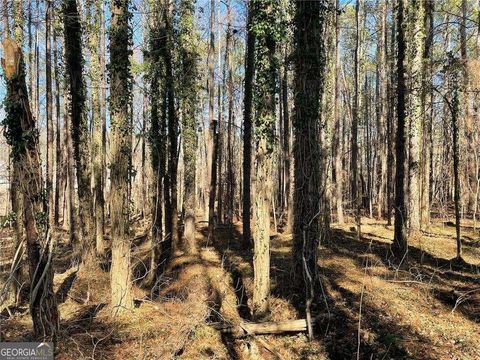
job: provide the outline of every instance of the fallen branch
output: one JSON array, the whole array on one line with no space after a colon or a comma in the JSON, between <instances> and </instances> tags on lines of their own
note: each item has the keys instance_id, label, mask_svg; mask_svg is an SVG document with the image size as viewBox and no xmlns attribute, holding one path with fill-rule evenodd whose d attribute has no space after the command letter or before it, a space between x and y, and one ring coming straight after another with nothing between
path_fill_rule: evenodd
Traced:
<instances>
[{"instance_id":1,"label":"fallen branch","mask_svg":"<svg viewBox=\"0 0 480 360\"><path fill-rule=\"evenodd\" d=\"M480 291L480 288L476 288L469 291L463 292L463 293L455 290L454 289L453 294L458 297L454 306L451 312L452 313L454 312L459 305L470 298L470 295L476 292Z\"/></svg>"},{"instance_id":2,"label":"fallen branch","mask_svg":"<svg viewBox=\"0 0 480 360\"><path fill-rule=\"evenodd\" d=\"M214 325L215 328L221 332L230 334L235 337L239 338L253 335L257 335L278 334L290 332L303 332L307 331L307 324L306 319L300 319L298 320L292 320L276 322L252 323L246 323L246 322L236 325Z\"/></svg>"}]
</instances>

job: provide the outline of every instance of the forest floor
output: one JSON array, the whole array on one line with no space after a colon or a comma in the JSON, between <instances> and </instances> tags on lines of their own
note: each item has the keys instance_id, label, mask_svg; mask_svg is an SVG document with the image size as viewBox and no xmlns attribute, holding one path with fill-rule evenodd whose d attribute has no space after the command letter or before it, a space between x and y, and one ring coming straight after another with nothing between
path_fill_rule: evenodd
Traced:
<instances>
[{"instance_id":1,"label":"forest floor","mask_svg":"<svg viewBox=\"0 0 480 360\"><path fill-rule=\"evenodd\" d=\"M218 330L214 325L250 321L253 278L252 253L241 246L241 222L230 228L220 226L211 245L206 241L206 227L198 225L197 240L200 246L198 254L189 257L178 252L153 288L142 280L148 263L149 243L140 235L133 245L134 275L137 280L134 292L136 309L124 316L112 320L108 306L110 296L108 262L98 269L88 271L71 263L72 250L67 241L67 234L59 230L55 262L55 287L61 315L61 338L57 345L58 359L373 359L480 359L480 235L467 225L463 229L464 258L467 264L459 265L450 260L455 256L454 227L436 221L429 230L409 243L409 257L399 267L388 262L388 250L393 234L393 228L380 221L362 219L362 237L359 241L349 225L332 227L332 237L319 248L319 271L324 292L316 309L315 340L309 343L305 334L258 336L238 340ZM271 249L271 321L303 318L303 295L291 281L291 235L272 234ZM1 341L29 341L32 329L27 305L1 312ZM147 224L140 220L134 228L136 234L144 234ZM12 235L4 230L0 235L4 242Z\"/></svg>"}]
</instances>

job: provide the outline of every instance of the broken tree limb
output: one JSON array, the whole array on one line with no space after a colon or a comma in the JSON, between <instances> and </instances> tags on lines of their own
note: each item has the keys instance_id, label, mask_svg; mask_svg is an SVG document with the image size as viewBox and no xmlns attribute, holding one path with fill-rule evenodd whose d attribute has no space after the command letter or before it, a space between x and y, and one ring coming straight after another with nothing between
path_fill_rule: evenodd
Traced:
<instances>
[{"instance_id":1,"label":"broken tree limb","mask_svg":"<svg viewBox=\"0 0 480 360\"><path fill-rule=\"evenodd\" d=\"M215 325L214 327L224 333L228 333L235 337L243 337L255 335L280 334L290 332L305 332L307 329L306 319L300 319L298 320L292 320L276 322L252 323L243 322L239 324L225 325Z\"/></svg>"}]
</instances>

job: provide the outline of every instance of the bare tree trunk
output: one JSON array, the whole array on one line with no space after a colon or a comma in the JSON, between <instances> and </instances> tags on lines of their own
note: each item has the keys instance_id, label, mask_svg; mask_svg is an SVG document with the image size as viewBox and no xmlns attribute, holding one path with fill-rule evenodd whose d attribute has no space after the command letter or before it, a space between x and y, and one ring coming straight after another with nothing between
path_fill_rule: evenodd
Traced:
<instances>
[{"instance_id":1,"label":"bare tree trunk","mask_svg":"<svg viewBox=\"0 0 480 360\"><path fill-rule=\"evenodd\" d=\"M99 59L100 63L101 85L101 111L102 133L102 148L101 152L102 172L103 205L102 209L103 213L103 227L105 227L105 219L107 215L105 213L105 206L109 203L105 201L105 194L107 190L107 164L106 160L107 144L107 127L106 123L107 97L107 72L105 55L106 57L106 30L104 25L105 21L105 4L102 0L102 5L100 21L102 25L100 31L100 57ZM106 245L98 244L96 247L100 249Z\"/></svg>"},{"instance_id":2,"label":"bare tree trunk","mask_svg":"<svg viewBox=\"0 0 480 360\"><path fill-rule=\"evenodd\" d=\"M424 50L423 55L423 72L421 100L422 104L423 120L422 129L423 137L422 135L421 167L420 222L420 228L424 229L428 227L430 223L430 178L431 166L430 162L431 154L432 130L434 105L433 102L432 77L432 66L431 55L433 43L434 31L434 0L425 0L424 7L425 7L424 28L426 33ZM430 112L427 111L430 106Z\"/></svg>"},{"instance_id":3,"label":"bare tree trunk","mask_svg":"<svg viewBox=\"0 0 480 360\"><path fill-rule=\"evenodd\" d=\"M36 119L40 119L40 62L39 39L39 27L37 24L35 27L35 42L34 46L35 50L35 104L35 110L34 114ZM40 18L40 0L36 0L36 18Z\"/></svg>"},{"instance_id":4,"label":"bare tree trunk","mask_svg":"<svg viewBox=\"0 0 480 360\"><path fill-rule=\"evenodd\" d=\"M461 200L460 177L459 173L460 167L459 135L459 126L458 122L459 110L459 105L460 101L459 96L460 89L459 88L459 80L463 71L464 64L460 63L457 59L450 57L448 67L449 65L449 72L450 82L452 86L452 96L451 103L448 104L451 114L452 135L453 149L453 164L454 186L455 223L456 231L456 244L457 246L456 259L461 261L462 255L461 228Z\"/></svg>"},{"instance_id":5,"label":"bare tree trunk","mask_svg":"<svg viewBox=\"0 0 480 360\"><path fill-rule=\"evenodd\" d=\"M383 0L381 7L381 17L379 29L378 60L378 81L379 91L378 105L379 109L378 134L379 138L378 140L379 148L378 146L380 165L380 183L378 192L377 211L377 217L380 219L384 217L385 196L387 191L387 135L388 137L387 130L388 93L387 84L387 71L388 67L387 60L387 43L388 33L387 24L388 2Z\"/></svg>"},{"instance_id":6,"label":"bare tree trunk","mask_svg":"<svg viewBox=\"0 0 480 360\"><path fill-rule=\"evenodd\" d=\"M255 75L255 56L254 52L255 46L255 35L252 28L253 24L254 8L251 1L249 2L248 11L246 48L245 61L245 79L244 102L243 137L243 207L242 211L243 231L243 245L246 247L251 244L251 178L252 130L252 117L253 95L253 79Z\"/></svg>"},{"instance_id":7,"label":"bare tree trunk","mask_svg":"<svg viewBox=\"0 0 480 360\"><path fill-rule=\"evenodd\" d=\"M405 73L405 55L406 49L404 27L404 0L397 0L397 43L398 47L397 68L397 111L396 150L395 201L395 215L394 238L392 249L394 255L400 259L407 253L407 228L406 224L407 220L406 193L406 163L407 159L406 150L406 123L405 98L406 94Z\"/></svg>"},{"instance_id":8,"label":"bare tree trunk","mask_svg":"<svg viewBox=\"0 0 480 360\"><path fill-rule=\"evenodd\" d=\"M227 143L227 202L226 206L227 214L226 213L227 222L230 226L233 222L234 210L235 182L234 155L233 152L234 140L233 136L234 116L234 85L233 74L232 45L232 23L231 5L229 0L227 10L228 21L226 39L226 55L225 55L227 67L227 83L228 105Z\"/></svg>"},{"instance_id":9,"label":"bare tree trunk","mask_svg":"<svg viewBox=\"0 0 480 360\"><path fill-rule=\"evenodd\" d=\"M421 205L420 188L420 160L421 144L423 136L422 131L423 108L422 107L422 89L424 72L423 61L425 42L424 15L425 11L423 3L423 0L416 0L408 2L407 10L410 26L407 27L407 36L411 40L407 49L408 50L407 61L410 83L409 81L408 114L409 131L408 142L409 151L408 174L408 197L409 203L408 222L410 235L414 235L420 231L420 203Z\"/></svg>"},{"instance_id":10,"label":"bare tree trunk","mask_svg":"<svg viewBox=\"0 0 480 360\"><path fill-rule=\"evenodd\" d=\"M215 56L216 52L215 47L215 35L214 31L215 15L215 0L211 0L210 5L210 41L208 51L208 82L207 84L209 100L209 108L208 112L209 126L209 138L211 149L210 172L209 195L208 218L208 239L213 241L213 237L215 225L215 201L217 181L218 140L218 124L214 116L214 107L215 85L214 73L215 67Z\"/></svg>"},{"instance_id":11,"label":"bare tree trunk","mask_svg":"<svg viewBox=\"0 0 480 360\"><path fill-rule=\"evenodd\" d=\"M55 209L54 202L54 190L53 185L54 171L54 136L53 113L52 73L51 58L51 31L52 27L51 22L53 18L52 0L47 0L45 4L46 7L45 12L45 49L46 83L46 111L47 135L46 178L46 192L49 210L48 215L48 219L51 229L55 225L54 216Z\"/></svg>"},{"instance_id":12,"label":"bare tree trunk","mask_svg":"<svg viewBox=\"0 0 480 360\"><path fill-rule=\"evenodd\" d=\"M286 196L285 194L287 209L287 216L285 232L288 233L293 233L294 213L293 199L294 189L294 166L293 151L292 120L290 115L290 111L288 95L289 84L288 75L288 45L285 45L284 63L285 61L282 85L283 86L282 97L283 109L284 131L285 135L284 139L285 163L284 167L285 175L285 182Z\"/></svg>"},{"instance_id":13,"label":"bare tree trunk","mask_svg":"<svg viewBox=\"0 0 480 360\"><path fill-rule=\"evenodd\" d=\"M54 207L54 223L57 227L59 224L59 217L60 207L59 203L60 199L60 190L62 186L61 178L62 176L62 166L61 161L62 157L61 152L61 135L60 118L61 114L60 109L60 81L59 77L58 54L58 43L55 28L53 31L53 41L54 71L55 93L56 127L56 138L55 145L56 143L55 166L55 184Z\"/></svg>"},{"instance_id":14,"label":"bare tree trunk","mask_svg":"<svg viewBox=\"0 0 480 360\"><path fill-rule=\"evenodd\" d=\"M66 211L66 216L64 219L64 228L68 229L71 244L75 247L79 247L79 240L77 232L78 227L76 215L74 189L75 191L75 178L72 152L71 125L71 119L69 111L69 99L67 95L68 91L65 83L64 90L64 148L66 181L65 187Z\"/></svg>"},{"instance_id":15,"label":"bare tree trunk","mask_svg":"<svg viewBox=\"0 0 480 360\"><path fill-rule=\"evenodd\" d=\"M89 45L91 57L90 62L90 74L92 85L91 95L92 97L92 120L93 124L92 149L93 181L94 202L95 232L95 243L96 253L100 256L105 256L104 227L104 205L103 182L102 141L101 86L102 71L101 66L102 51L100 42L100 38L103 25L102 18L103 6L102 1L97 0L92 3L93 11L92 22L90 25L89 38L90 42Z\"/></svg>"},{"instance_id":16,"label":"bare tree trunk","mask_svg":"<svg viewBox=\"0 0 480 360\"><path fill-rule=\"evenodd\" d=\"M360 73L359 69L360 51L360 14L361 0L356 0L355 13L356 33L355 40L354 63L354 96L352 109L351 148L352 194L352 200L354 208L357 238L360 238L361 234L361 192L359 189L359 177L358 170L359 166L358 145L359 97L359 80Z\"/></svg>"},{"instance_id":17,"label":"bare tree trunk","mask_svg":"<svg viewBox=\"0 0 480 360\"><path fill-rule=\"evenodd\" d=\"M337 217L337 221L340 225L344 223L343 198L343 181L342 146L341 139L342 127L340 103L340 72L341 68L340 61L340 26L339 15L336 10L335 13L335 72L334 109L334 125L333 140L334 168L335 198ZM336 7L337 9L341 6L339 0L336 0Z\"/></svg>"},{"instance_id":18,"label":"bare tree trunk","mask_svg":"<svg viewBox=\"0 0 480 360\"><path fill-rule=\"evenodd\" d=\"M394 173L395 159L394 154L395 120L394 122L396 107L395 105L396 101L396 66L395 62L396 56L396 22L392 21L390 36L390 49L387 57L388 59L388 68L389 74L387 82L387 89L388 103L387 114L388 112L387 121L387 182L386 187L387 207L386 211L387 215L387 225L391 226L392 214L394 198ZM396 8L394 1L392 4L392 9Z\"/></svg>"},{"instance_id":19,"label":"bare tree trunk","mask_svg":"<svg viewBox=\"0 0 480 360\"><path fill-rule=\"evenodd\" d=\"M32 24L32 9L33 1L29 1L28 4L28 61L28 75L29 79L28 88L28 92L30 95L32 103L32 113L34 109L33 103L34 99L33 98L33 78L34 80L33 73L34 69L33 62L33 55L34 50L33 47Z\"/></svg>"},{"instance_id":20,"label":"bare tree trunk","mask_svg":"<svg viewBox=\"0 0 480 360\"><path fill-rule=\"evenodd\" d=\"M468 4L468 0L461 0L461 7L462 13L460 27L460 50L463 72L462 71L463 83L462 87L464 88L463 95L464 121L464 129L467 151L467 161L464 162L466 168L462 172L464 180L467 210L472 212L475 202L476 194L474 190L476 186L477 176L475 166L476 161L475 154L478 150L474 140L474 127L470 110L470 91L468 91L469 82L467 44L467 26Z\"/></svg>"},{"instance_id":21,"label":"bare tree trunk","mask_svg":"<svg viewBox=\"0 0 480 360\"><path fill-rule=\"evenodd\" d=\"M218 118L217 122L218 126L217 139L217 159L218 175L217 186L218 190L217 201L217 213L216 218L218 223L223 223L223 191L224 193L222 177L223 159L224 155L223 154L223 134L224 130L223 121L224 104L222 92L222 88L225 89L225 82L222 86L219 82L217 95L218 99Z\"/></svg>"}]
</instances>

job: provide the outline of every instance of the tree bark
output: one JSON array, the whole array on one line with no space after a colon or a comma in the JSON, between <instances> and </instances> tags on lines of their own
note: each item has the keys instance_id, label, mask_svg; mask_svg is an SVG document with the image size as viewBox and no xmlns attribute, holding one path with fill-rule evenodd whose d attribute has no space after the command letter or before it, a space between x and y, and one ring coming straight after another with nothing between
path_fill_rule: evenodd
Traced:
<instances>
[{"instance_id":1,"label":"tree bark","mask_svg":"<svg viewBox=\"0 0 480 360\"><path fill-rule=\"evenodd\" d=\"M91 265L95 263L95 247L92 217L93 209L92 196L90 186L91 180L88 119L86 115L85 100L86 102L85 84L83 76L82 32L79 12L77 8L76 0L64 0L63 5L64 35L66 79L68 85L69 107L69 114L71 121L71 134L77 181L77 193L79 201L78 214L79 233L82 247L81 252L82 263Z\"/></svg>"},{"instance_id":2,"label":"tree bark","mask_svg":"<svg viewBox=\"0 0 480 360\"><path fill-rule=\"evenodd\" d=\"M159 263L160 249L164 235L163 230L163 211L162 207L163 181L165 178L165 170L164 166L165 160L166 140L163 132L165 120L160 111L163 108L161 94L164 88L160 86L160 81L164 75L164 67L161 61L160 50L163 46L162 41L163 37L160 22L161 17L159 3L152 1L150 11L149 49L148 60L151 66L149 75L150 87L150 123L149 136L152 172L152 233L151 248L150 271L146 281L153 283L156 277L157 267Z\"/></svg>"},{"instance_id":3,"label":"tree bark","mask_svg":"<svg viewBox=\"0 0 480 360\"><path fill-rule=\"evenodd\" d=\"M232 45L233 38L231 4L229 0L227 10L228 21L226 39L226 55L225 55L227 66L227 85L228 107L227 141L227 193L226 216L227 224L232 225L233 223L234 209L235 185L235 176L234 161L233 146L234 136L233 132L234 122L234 85L233 74Z\"/></svg>"},{"instance_id":4,"label":"tree bark","mask_svg":"<svg viewBox=\"0 0 480 360\"><path fill-rule=\"evenodd\" d=\"M275 137L276 105L275 99L278 64L276 57L277 22L280 18L280 5L274 0L262 1L254 0L253 5L255 10L253 20L256 26L255 33L255 78L253 90L255 101L254 141L255 151L255 158L254 163L255 175L253 179L255 199L252 209L253 215L253 225L254 252L253 265L254 269L253 312L254 317L258 319L264 319L269 313L270 273L270 215L273 196L273 158Z\"/></svg>"},{"instance_id":5,"label":"tree bark","mask_svg":"<svg viewBox=\"0 0 480 360\"><path fill-rule=\"evenodd\" d=\"M56 143L55 166L55 183L54 190L55 188L54 203L54 223L57 227L59 223L60 203L59 205L62 183L62 166L61 161L62 157L61 148L61 135L60 118L61 114L60 101L60 81L59 77L58 54L58 42L55 29L53 31L53 45L54 71L55 93L56 127L55 132L56 138L55 145Z\"/></svg>"},{"instance_id":6,"label":"tree bark","mask_svg":"<svg viewBox=\"0 0 480 360\"><path fill-rule=\"evenodd\" d=\"M452 98L449 107L451 114L452 137L453 147L453 164L454 186L455 225L456 231L456 259L460 260L462 257L461 226L461 199L460 176L459 172L460 168L460 155L459 132L459 108L460 98L459 100L460 87L459 83L464 65L454 58L450 57L448 66L450 81L452 88Z\"/></svg>"},{"instance_id":7,"label":"tree bark","mask_svg":"<svg viewBox=\"0 0 480 360\"><path fill-rule=\"evenodd\" d=\"M90 67L90 75L92 86L91 94L92 98L92 119L93 125L92 146L93 180L95 232L95 246L97 255L101 256L105 256L104 227L104 205L103 182L102 140L101 87L101 79L102 75L101 62L102 53L100 43L100 38L103 25L102 18L102 1L98 0L92 2L93 12L92 20L89 31Z\"/></svg>"},{"instance_id":8,"label":"tree bark","mask_svg":"<svg viewBox=\"0 0 480 360\"><path fill-rule=\"evenodd\" d=\"M131 266L128 191L128 180L130 173L128 166L131 155L131 125L129 119L130 88L131 80L129 56L131 52L130 47L132 40L131 31L129 27L130 14L128 9L129 1L124 0L111 1L110 50L110 78L111 90L110 103L111 125L111 193L110 197L111 205L112 251L111 280L111 304L115 315L133 308L133 301L131 277Z\"/></svg>"},{"instance_id":9,"label":"tree bark","mask_svg":"<svg viewBox=\"0 0 480 360\"><path fill-rule=\"evenodd\" d=\"M223 333L231 334L236 338L240 338L255 335L267 335L288 333L295 332L303 332L307 330L307 324L306 319L300 319L296 320L292 320L276 322L250 323L242 323L238 325L226 326L228 327L220 326L216 328Z\"/></svg>"},{"instance_id":10,"label":"tree bark","mask_svg":"<svg viewBox=\"0 0 480 360\"><path fill-rule=\"evenodd\" d=\"M195 175L196 170L197 136L196 130L197 126L196 120L197 106L196 107L198 93L197 88L197 63L198 55L196 50L197 44L197 36L194 27L194 3L190 0L182 0L180 7L180 38L181 48L180 52L182 60L182 82L181 91L182 103L181 107L183 126L183 140L184 178L184 191L183 206L185 214L184 227L184 249L189 255L197 252L195 237L196 206L195 195L196 178Z\"/></svg>"},{"instance_id":11,"label":"tree bark","mask_svg":"<svg viewBox=\"0 0 480 360\"><path fill-rule=\"evenodd\" d=\"M59 316L53 286L53 264L52 259L54 243L47 222L37 221L47 215L44 210L45 206L42 195L42 182L38 138L38 130L30 109L24 68L23 55L20 47L13 41L7 38L3 44L5 57L2 62L7 82L6 117L5 122L6 128L5 135L10 146L12 146L13 160L18 166L18 181L23 197L23 215L27 244L31 288L30 293L30 312L32 317L35 336L41 339L56 339L59 332Z\"/></svg>"},{"instance_id":12,"label":"tree bark","mask_svg":"<svg viewBox=\"0 0 480 360\"><path fill-rule=\"evenodd\" d=\"M432 78L433 66L431 59L434 33L434 0L424 0L425 16L424 16L425 42L423 56L422 60L423 62L421 99L423 119L422 124L422 132L421 165L420 210L420 229L424 229L428 227L430 223L430 166L432 134L433 112L434 105L433 102ZM428 110L429 105L431 110Z\"/></svg>"},{"instance_id":13,"label":"tree bark","mask_svg":"<svg viewBox=\"0 0 480 360\"><path fill-rule=\"evenodd\" d=\"M406 186L406 163L407 159L406 150L406 122L405 99L406 94L405 73L405 56L406 48L404 28L405 28L404 19L404 0L397 0L397 44L398 48L397 63L397 104L396 115L397 119L396 142L396 149L395 202L395 213L394 240L392 246L393 253L397 258L401 258L406 255L408 249L407 244L407 227Z\"/></svg>"},{"instance_id":14,"label":"tree bark","mask_svg":"<svg viewBox=\"0 0 480 360\"><path fill-rule=\"evenodd\" d=\"M342 128L340 98L340 73L341 69L340 58L340 24L338 12L337 12L340 6L339 0L336 0L335 23L335 67L334 112L334 127L333 140L334 168L335 198L337 217L337 221L340 225L344 223L343 198L343 180L342 147L341 138Z\"/></svg>"},{"instance_id":15,"label":"tree bark","mask_svg":"<svg viewBox=\"0 0 480 360\"><path fill-rule=\"evenodd\" d=\"M172 12L171 6L169 0L166 0L163 8L165 27L165 47L162 53L165 66L166 93L167 99L168 128L169 148L168 171L170 194L169 209L166 210L171 214L169 216L170 224L168 224L171 238L171 247L174 253L179 247L178 222L178 209L177 198L178 194L177 181L178 157L178 117L175 105L175 95L172 53L173 49L173 35Z\"/></svg>"},{"instance_id":16,"label":"tree bark","mask_svg":"<svg viewBox=\"0 0 480 360\"><path fill-rule=\"evenodd\" d=\"M207 61L208 65L208 81L207 85L209 100L208 121L209 119L209 145L211 149L210 154L210 168L208 199L209 199L208 214L208 240L213 240L215 224L215 202L217 182L217 171L218 149L218 123L214 116L215 79L214 77L215 67L215 56L216 52L215 47L215 34L214 30L215 16L215 0L211 0L210 5L210 39L208 51L208 57Z\"/></svg>"},{"instance_id":17,"label":"tree bark","mask_svg":"<svg viewBox=\"0 0 480 360\"><path fill-rule=\"evenodd\" d=\"M387 135L387 123L388 100L387 77L387 71L388 67L387 60L387 53L388 43L387 45L388 32L387 25L388 1L383 1L381 7L381 17L379 29L378 60L378 91L379 95L378 102L379 111L378 130L379 134L378 147L380 166L380 182L378 191L377 210L377 215L378 219L382 219L384 217L385 207L385 200L387 189Z\"/></svg>"},{"instance_id":18,"label":"tree bark","mask_svg":"<svg viewBox=\"0 0 480 360\"><path fill-rule=\"evenodd\" d=\"M354 63L354 96L352 110L351 145L351 165L352 181L351 185L352 197L352 201L354 208L356 228L357 238L360 239L361 233L361 205L362 201L359 186L359 176L358 172L359 164L358 136L359 106L359 89L360 73L359 69L360 53L360 14L361 0L357 0L355 7L355 17L356 31L355 40Z\"/></svg>"},{"instance_id":19,"label":"tree bark","mask_svg":"<svg viewBox=\"0 0 480 360\"><path fill-rule=\"evenodd\" d=\"M251 168L252 146L252 118L253 96L253 81L255 74L255 35L253 29L253 20L255 13L252 3L250 1L248 7L247 30L245 62L245 81L244 98L243 131L243 205L242 213L243 231L243 243L244 247L248 247L251 243Z\"/></svg>"},{"instance_id":20,"label":"tree bark","mask_svg":"<svg viewBox=\"0 0 480 360\"><path fill-rule=\"evenodd\" d=\"M408 3L407 14L410 24L407 28L407 36L412 41L407 44L408 57L407 64L408 68L409 84L408 104L409 108L408 115L409 130L408 143L409 148L408 177L408 198L409 202L408 223L410 235L414 235L420 231L420 195L421 191L420 172L420 152L423 135L422 134L423 111L422 104L422 91L424 71L423 62L423 58L425 43L424 12L423 0L415 0Z\"/></svg>"},{"instance_id":21,"label":"tree bark","mask_svg":"<svg viewBox=\"0 0 480 360\"><path fill-rule=\"evenodd\" d=\"M326 232L320 210L324 207L321 203L325 189L322 189L322 177L327 175L323 166L320 142L320 102L323 92L325 68L324 58L323 29L324 8L321 2L315 1L296 2L294 20L295 28L294 37L297 45L294 56L295 73L294 88L294 104L295 108L293 121L294 137L294 146L293 150L295 171L294 211L294 235L293 235L295 275L303 274L303 279L296 279L297 283L304 285L306 297L306 312L309 337L313 336L310 311L312 303L315 298L317 277L318 243L324 239Z\"/></svg>"},{"instance_id":22,"label":"tree bark","mask_svg":"<svg viewBox=\"0 0 480 360\"><path fill-rule=\"evenodd\" d=\"M45 3L45 55L46 59L45 62L46 70L45 74L46 78L45 82L46 90L46 110L47 133L46 180L46 193L48 204L48 219L51 229L55 224L54 190L53 186L54 174L54 136L53 113L52 71L51 57L51 35L53 15L52 2L51 0L47 0Z\"/></svg>"}]
</instances>

